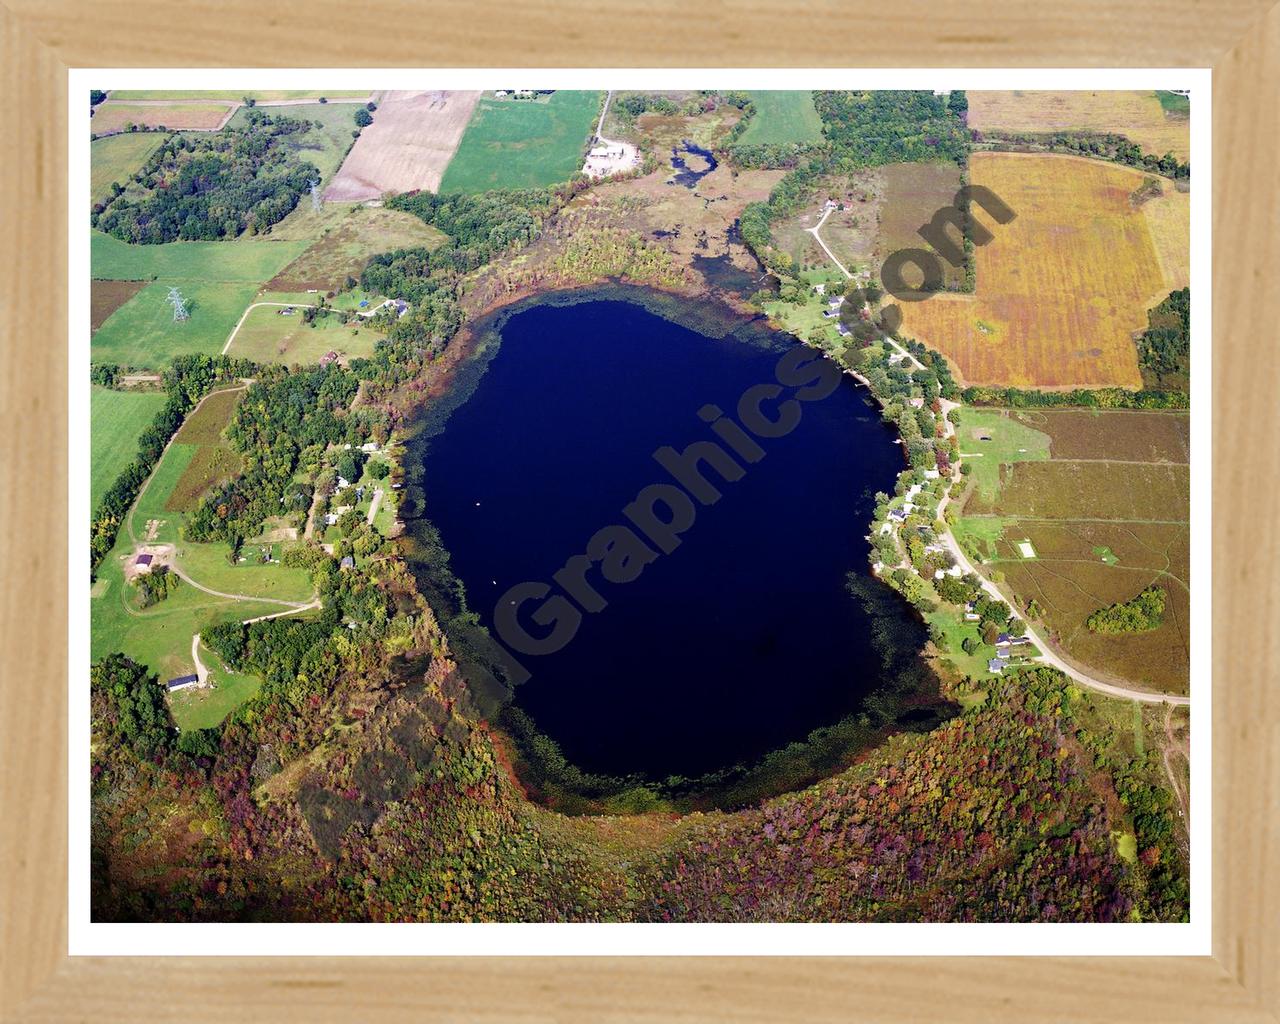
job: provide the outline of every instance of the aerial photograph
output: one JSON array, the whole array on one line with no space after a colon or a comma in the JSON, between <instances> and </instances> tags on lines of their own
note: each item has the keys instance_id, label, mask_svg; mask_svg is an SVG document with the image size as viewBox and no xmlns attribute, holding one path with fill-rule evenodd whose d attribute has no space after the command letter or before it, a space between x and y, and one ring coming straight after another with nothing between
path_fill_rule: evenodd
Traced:
<instances>
[{"instance_id":1,"label":"aerial photograph","mask_svg":"<svg viewBox=\"0 0 1280 1024\"><path fill-rule=\"evenodd\" d=\"M72 686L89 708L88 819L89 906L93 922L1176 923L1190 921L1191 590L1191 102L1189 91L538 89L496 77L485 90L92 90L90 96L88 339L73 337L73 378L89 389L88 488L88 659Z\"/></svg>"}]
</instances>

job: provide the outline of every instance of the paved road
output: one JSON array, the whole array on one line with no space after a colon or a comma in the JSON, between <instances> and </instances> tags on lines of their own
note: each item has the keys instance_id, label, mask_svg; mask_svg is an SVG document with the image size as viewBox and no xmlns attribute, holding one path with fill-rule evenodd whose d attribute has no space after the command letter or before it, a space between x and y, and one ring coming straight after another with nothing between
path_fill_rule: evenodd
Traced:
<instances>
[{"instance_id":1,"label":"paved road","mask_svg":"<svg viewBox=\"0 0 1280 1024\"><path fill-rule=\"evenodd\" d=\"M1147 703L1189 706L1189 697L1132 689L1108 683L1081 672L1064 661L1032 627L1024 622L1025 633L1041 651L1040 661L1057 669L1081 685L1093 690L1115 697ZM951 531L947 530L938 537L964 572L971 573L979 580L983 590L993 597L1007 603L1007 599L993 583L969 562ZM827 208L817 225L806 230L812 235L826 254L848 280L852 276L821 239L820 230L832 210ZM946 415L960 404L942 399L945 437L954 434L954 428ZM916 358L887 336L885 341L904 355L918 368L924 367ZM938 505L936 518L942 522L944 509L949 499L949 494ZM953 465L953 472L959 471L959 460Z\"/></svg>"}]
</instances>

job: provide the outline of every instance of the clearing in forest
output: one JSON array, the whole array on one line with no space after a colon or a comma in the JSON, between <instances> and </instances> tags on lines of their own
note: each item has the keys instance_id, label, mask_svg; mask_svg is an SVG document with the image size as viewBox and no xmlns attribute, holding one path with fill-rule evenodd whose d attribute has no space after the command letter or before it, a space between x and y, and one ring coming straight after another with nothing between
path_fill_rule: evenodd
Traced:
<instances>
[{"instance_id":1,"label":"clearing in forest","mask_svg":"<svg viewBox=\"0 0 1280 1024\"><path fill-rule=\"evenodd\" d=\"M335 352L344 364L350 358L372 356L377 341L384 336L362 318L345 325L339 315L319 316L312 325L304 322L301 304L290 313L278 306L261 306L251 309L238 330L227 354L265 363L300 364L317 364L327 353Z\"/></svg>"},{"instance_id":2,"label":"clearing in forest","mask_svg":"<svg viewBox=\"0 0 1280 1024\"><path fill-rule=\"evenodd\" d=\"M1017 215L1007 224L998 224L975 205L976 219L990 228L994 240L976 249L976 295L938 294L920 302L902 302L903 332L946 354L964 384L1059 388L1118 386L1139 388L1142 382L1133 335L1147 326L1146 311L1169 293L1144 209L1169 200L1168 196L1155 197L1136 207L1132 197L1146 177L1140 172L1112 164L1066 156L976 152L971 159L971 182L992 189Z\"/></svg>"},{"instance_id":3,"label":"clearing in forest","mask_svg":"<svg viewBox=\"0 0 1280 1024\"><path fill-rule=\"evenodd\" d=\"M816 143L822 140L822 123L815 109L811 92L807 90L772 90L768 91L751 91L750 96L755 108L754 117L736 143L742 145L800 143Z\"/></svg>"},{"instance_id":4,"label":"clearing in forest","mask_svg":"<svg viewBox=\"0 0 1280 1024\"><path fill-rule=\"evenodd\" d=\"M568 181L581 170L588 144L600 113L603 95L596 91L559 90L548 97L532 100L481 98L438 188L442 192L478 192L502 188L534 188Z\"/></svg>"},{"instance_id":5,"label":"clearing in forest","mask_svg":"<svg viewBox=\"0 0 1280 1024\"><path fill-rule=\"evenodd\" d=\"M324 193L325 201L360 201L380 198L386 193L398 193L416 190L438 190L443 176L470 120L480 93L472 91L394 92L387 92L374 115L374 122L364 129Z\"/></svg>"},{"instance_id":6,"label":"clearing in forest","mask_svg":"<svg viewBox=\"0 0 1280 1024\"><path fill-rule=\"evenodd\" d=\"M1189 114L1181 105L1171 104L1168 110L1154 91L1069 91L1053 92L1021 90L968 92L968 125L979 131L1003 131L1021 133L1049 133L1061 131L1088 131L1123 135L1149 153L1159 157L1171 152L1183 163L1190 159Z\"/></svg>"}]
</instances>

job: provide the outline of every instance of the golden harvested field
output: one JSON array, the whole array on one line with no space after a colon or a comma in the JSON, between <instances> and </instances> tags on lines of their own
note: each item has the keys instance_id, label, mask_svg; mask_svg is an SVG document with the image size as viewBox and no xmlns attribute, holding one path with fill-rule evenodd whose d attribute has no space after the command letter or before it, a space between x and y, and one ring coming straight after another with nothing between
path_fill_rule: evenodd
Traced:
<instances>
[{"instance_id":1,"label":"golden harvested field","mask_svg":"<svg viewBox=\"0 0 1280 1024\"><path fill-rule=\"evenodd\" d=\"M968 125L980 131L1000 131L1039 133L1073 130L1122 134L1156 157L1171 152L1182 162L1189 161L1189 118L1184 114L1166 113L1153 91L1072 91L1048 92L1021 90L1022 91L967 92L969 106Z\"/></svg>"},{"instance_id":2,"label":"golden harvested field","mask_svg":"<svg viewBox=\"0 0 1280 1024\"><path fill-rule=\"evenodd\" d=\"M221 128L236 110L238 103L212 102L191 103L137 102L131 103L108 100L97 107L90 123L92 133L99 135L125 130L126 125L133 124L148 128L165 128L175 130L216 130Z\"/></svg>"},{"instance_id":3,"label":"golden harvested field","mask_svg":"<svg viewBox=\"0 0 1280 1024\"><path fill-rule=\"evenodd\" d=\"M971 181L990 188L1017 213L1014 221L998 225L975 205L976 216L993 231L994 240L976 249L977 295L937 295L918 303L901 302L904 332L948 356L964 383L1052 388L1116 386L1140 388L1142 381L1132 334L1147 327L1146 310L1164 298L1169 289L1153 242L1146 208L1171 201L1169 196L1152 199L1136 210L1129 197L1142 183L1144 174L1118 165L1060 155L977 153L971 158Z\"/></svg>"},{"instance_id":4,"label":"golden harvested field","mask_svg":"<svg viewBox=\"0 0 1280 1024\"><path fill-rule=\"evenodd\" d=\"M1169 181L1160 178L1164 187L1164 196L1154 201L1144 203L1142 208L1147 219L1158 259L1165 277L1165 286L1170 292L1190 285L1190 193L1177 191Z\"/></svg>"},{"instance_id":5,"label":"golden harvested field","mask_svg":"<svg viewBox=\"0 0 1280 1024\"><path fill-rule=\"evenodd\" d=\"M358 201L380 198L385 192L397 193L415 190L437 190L481 94L477 91L429 92L393 92L387 93L379 105L374 121L364 129L324 194L325 201Z\"/></svg>"}]
</instances>

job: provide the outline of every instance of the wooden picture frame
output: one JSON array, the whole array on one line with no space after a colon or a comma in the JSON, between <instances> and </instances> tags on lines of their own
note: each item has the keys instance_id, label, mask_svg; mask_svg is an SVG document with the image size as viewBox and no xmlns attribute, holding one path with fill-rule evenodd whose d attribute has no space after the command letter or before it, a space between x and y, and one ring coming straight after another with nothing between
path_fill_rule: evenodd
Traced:
<instances>
[{"instance_id":1,"label":"wooden picture frame","mask_svg":"<svg viewBox=\"0 0 1280 1024\"><path fill-rule=\"evenodd\" d=\"M612 1020L805 1019L1274 1021L1280 1018L1280 883L1276 842L1280 834L1280 658L1274 624L1280 597L1272 507L1280 461L1269 427L1280 424L1280 363L1269 356L1280 315L1280 294L1266 271L1280 259L1276 209L1280 143L1274 107L1280 92L1280 8L1255 0L1114 7L1086 0L1019 11L996 3L937 4L915 0L873 10L827 2L795 8L718 9L699 20L672 0L626 8L559 0L548 7L447 2L423 8L374 0L372 5L224 3L203 12L166 0L133 9L65 0L9 0L0 9L5 275L0 309L5 482L0 503L5 549L0 717L0 1007L4 1020ZM67 68L77 66L279 66L283 61L304 66L1112 66L1212 67L1214 71L1214 492L1219 520L1214 537L1213 838L1213 956L1200 958L666 959L72 958L67 955L67 229Z\"/></svg>"}]
</instances>

